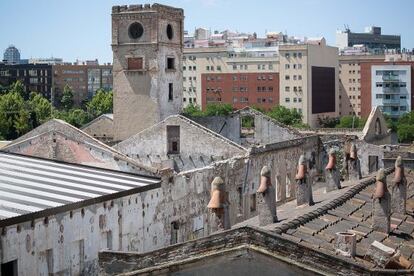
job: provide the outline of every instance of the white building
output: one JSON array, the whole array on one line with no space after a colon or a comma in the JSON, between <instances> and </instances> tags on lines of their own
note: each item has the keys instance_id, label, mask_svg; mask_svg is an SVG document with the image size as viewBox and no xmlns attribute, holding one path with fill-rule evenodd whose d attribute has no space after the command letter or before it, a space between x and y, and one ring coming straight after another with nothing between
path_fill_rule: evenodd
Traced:
<instances>
[{"instance_id":1,"label":"white building","mask_svg":"<svg viewBox=\"0 0 414 276\"><path fill-rule=\"evenodd\" d=\"M375 65L371 67L371 103L372 107L379 106L385 114L387 114L393 117L398 117L407 112L411 112L411 69L410 65Z\"/></svg>"}]
</instances>

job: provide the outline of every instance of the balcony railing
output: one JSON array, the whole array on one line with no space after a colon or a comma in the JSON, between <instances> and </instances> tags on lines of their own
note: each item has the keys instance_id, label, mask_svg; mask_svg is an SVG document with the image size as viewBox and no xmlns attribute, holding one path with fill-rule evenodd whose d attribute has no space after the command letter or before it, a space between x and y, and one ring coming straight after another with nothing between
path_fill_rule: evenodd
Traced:
<instances>
[{"instance_id":1,"label":"balcony railing","mask_svg":"<svg viewBox=\"0 0 414 276\"><path fill-rule=\"evenodd\" d=\"M383 99L383 104L386 105L399 106L400 104L400 99Z\"/></svg>"},{"instance_id":2,"label":"balcony railing","mask_svg":"<svg viewBox=\"0 0 414 276\"><path fill-rule=\"evenodd\" d=\"M383 81L390 82L399 82L400 80L399 76L397 75L383 75L382 77Z\"/></svg>"},{"instance_id":3,"label":"balcony railing","mask_svg":"<svg viewBox=\"0 0 414 276\"><path fill-rule=\"evenodd\" d=\"M399 94L400 92L400 87L383 87L382 91L383 91L384 94Z\"/></svg>"}]
</instances>

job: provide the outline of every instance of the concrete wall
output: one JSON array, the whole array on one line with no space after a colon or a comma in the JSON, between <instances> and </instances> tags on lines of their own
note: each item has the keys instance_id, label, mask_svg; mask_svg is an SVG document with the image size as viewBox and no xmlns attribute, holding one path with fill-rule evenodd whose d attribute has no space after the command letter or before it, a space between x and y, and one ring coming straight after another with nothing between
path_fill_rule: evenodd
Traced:
<instances>
[{"instance_id":1,"label":"concrete wall","mask_svg":"<svg viewBox=\"0 0 414 276\"><path fill-rule=\"evenodd\" d=\"M196 117L191 119L229 139L239 144L267 144L280 142L301 137L300 133L294 129L284 125L257 111L248 108L244 108L233 113L227 116ZM241 129L242 116L254 117L254 133L247 138L241 137L242 127Z\"/></svg>"},{"instance_id":2,"label":"concrete wall","mask_svg":"<svg viewBox=\"0 0 414 276\"><path fill-rule=\"evenodd\" d=\"M206 207L210 198L211 181L218 175L224 179L230 202L230 222L234 224L257 214L253 199L259 184L261 168L265 165L270 166L272 178L277 188L278 202L294 199L295 184L293 179L299 155L304 153L308 156L319 147L319 138L315 136L251 149L250 156L234 158L216 163L203 168L176 174L165 174L160 188L112 200L105 203L96 203L82 209L76 209L49 216L47 226L44 218L4 227L1 239L1 262L3 263L18 259L19 275L32 275L34 270L36 275L48 275L48 265L53 273L75 274L81 270L86 274L96 274L96 260L98 251L107 248L114 250L146 252L164 247L171 244L172 222L176 222L178 226L177 235L177 243L196 238L204 237L214 232L216 228L210 221L209 211ZM77 260L80 255L84 261ZM52 251L53 261L49 257Z\"/></svg>"},{"instance_id":3,"label":"concrete wall","mask_svg":"<svg viewBox=\"0 0 414 276\"><path fill-rule=\"evenodd\" d=\"M38 218L14 225L3 227L1 236L0 259L1 263L9 262L17 259L18 267L18 275L48 275L57 273L52 275L97 275L97 265L98 251L105 249L128 251L149 251L157 248L161 245L165 245L163 227L156 219L156 211L155 206L163 196L162 191L158 188L152 190L106 201L101 203L93 204L83 208L76 208L45 217Z\"/></svg>"},{"instance_id":4,"label":"concrete wall","mask_svg":"<svg viewBox=\"0 0 414 276\"><path fill-rule=\"evenodd\" d=\"M86 133L103 142L109 142L113 141L114 137L114 123L112 118L110 118L105 114L104 114L85 126L84 126L80 129Z\"/></svg>"},{"instance_id":5,"label":"concrete wall","mask_svg":"<svg viewBox=\"0 0 414 276\"><path fill-rule=\"evenodd\" d=\"M169 167L179 171L203 167L217 160L224 160L239 155L244 155L247 150L227 139L205 128L182 116L172 116L159 123L116 145L116 149L134 159L149 165L155 166L161 168ZM167 126L180 126L179 154L168 154L167 143ZM168 163L169 159L173 163Z\"/></svg>"}]
</instances>

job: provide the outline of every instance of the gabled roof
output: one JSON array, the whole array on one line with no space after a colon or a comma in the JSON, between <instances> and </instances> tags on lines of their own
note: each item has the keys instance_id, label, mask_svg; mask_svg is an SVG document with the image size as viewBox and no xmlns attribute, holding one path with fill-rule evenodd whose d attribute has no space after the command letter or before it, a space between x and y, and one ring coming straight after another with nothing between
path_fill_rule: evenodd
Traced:
<instances>
[{"instance_id":1,"label":"gabled roof","mask_svg":"<svg viewBox=\"0 0 414 276\"><path fill-rule=\"evenodd\" d=\"M214 162L223 160L238 155L243 155L247 153L247 149L215 132L181 115L172 115L160 122L130 137L114 146L114 148L132 157L142 163L161 169L165 167L174 168L175 172L185 171L206 166ZM168 154L166 147L167 140L158 140L159 145L154 149L154 143L165 134L163 127L169 124L174 125L178 124L182 126L180 132L184 132L191 133L191 135L181 136L180 154ZM202 149L195 150L183 141L183 137L188 142L204 145Z\"/></svg>"},{"instance_id":2,"label":"gabled roof","mask_svg":"<svg viewBox=\"0 0 414 276\"><path fill-rule=\"evenodd\" d=\"M115 169L119 169L119 163L121 162L127 166L131 166L134 170L138 170L151 175L155 175L158 173L156 169L139 163L131 159L122 153L92 137L83 131L61 120L56 119L52 119L15 140L1 150L7 152L19 153L28 155L65 161L71 163L94 165L100 167ZM91 148L103 154L99 156L90 152ZM66 151L66 153L58 154L59 149ZM105 153L113 158L105 158L104 153ZM46 150L50 151L47 154Z\"/></svg>"},{"instance_id":3,"label":"gabled roof","mask_svg":"<svg viewBox=\"0 0 414 276\"><path fill-rule=\"evenodd\" d=\"M201 131L208 135L213 137L231 146L243 151L247 151L247 149L225 137L205 127L186 117L181 115L171 115L162 121L136 134L117 144L115 147L118 147L127 144L140 137L142 133L143 133L147 132L161 124L163 124L166 122L171 118L177 118L186 123L189 127L193 127L197 128Z\"/></svg>"},{"instance_id":4,"label":"gabled roof","mask_svg":"<svg viewBox=\"0 0 414 276\"><path fill-rule=\"evenodd\" d=\"M370 114L363 129L362 134L363 132L362 139L368 141L371 141L383 138L389 135L389 130L387 126L387 123L380 108L377 106L372 109Z\"/></svg>"},{"instance_id":5,"label":"gabled roof","mask_svg":"<svg viewBox=\"0 0 414 276\"><path fill-rule=\"evenodd\" d=\"M16 224L16 220L23 221L29 220L25 215L33 213L31 218L44 216L46 211L50 213L57 212L66 206L76 204L76 208L86 205L146 190L159 187L160 179L151 177L98 168L79 165L7 153L0 152L0 161L2 165L0 169L0 225Z\"/></svg>"},{"instance_id":6,"label":"gabled roof","mask_svg":"<svg viewBox=\"0 0 414 276\"><path fill-rule=\"evenodd\" d=\"M303 136L298 130L294 128L284 124L259 111L254 109L250 107L244 107L244 108L237 110L231 113L231 114L235 114L246 115L251 114L256 116L260 116L270 121L275 125L281 128L283 128L287 130L292 134L296 135L299 137Z\"/></svg>"},{"instance_id":7,"label":"gabled roof","mask_svg":"<svg viewBox=\"0 0 414 276\"><path fill-rule=\"evenodd\" d=\"M103 114L99 116L90 122L84 125L80 128L82 130L93 124L98 121L102 120L107 119L111 121L113 121L113 114L111 113L106 113L108 114Z\"/></svg>"}]
</instances>

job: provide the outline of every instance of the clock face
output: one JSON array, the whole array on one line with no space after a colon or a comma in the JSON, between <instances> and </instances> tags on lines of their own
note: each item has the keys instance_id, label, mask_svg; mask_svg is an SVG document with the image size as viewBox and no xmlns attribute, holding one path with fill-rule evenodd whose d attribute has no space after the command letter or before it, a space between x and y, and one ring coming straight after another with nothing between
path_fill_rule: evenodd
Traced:
<instances>
[{"instance_id":1,"label":"clock face","mask_svg":"<svg viewBox=\"0 0 414 276\"><path fill-rule=\"evenodd\" d=\"M174 34L172 26L169 24L168 23L166 30L167 36L169 40L172 40Z\"/></svg>"},{"instance_id":2,"label":"clock face","mask_svg":"<svg viewBox=\"0 0 414 276\"><path fill-rule=\"evenodd\" d=\"M142 24L141 24L137 22L133 22L129 27L128 31L130 38L135 39L136 39L140 38L143 34L144 30Z\"/></svg>"}]
</instances>

